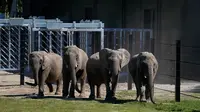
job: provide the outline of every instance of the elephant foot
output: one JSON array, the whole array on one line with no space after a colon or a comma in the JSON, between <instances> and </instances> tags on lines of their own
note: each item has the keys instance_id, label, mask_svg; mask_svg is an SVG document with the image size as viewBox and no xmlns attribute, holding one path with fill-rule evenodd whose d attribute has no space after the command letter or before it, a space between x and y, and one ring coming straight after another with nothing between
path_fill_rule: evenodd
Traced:
<instances>
[{"instance_id":1,"label":"elephant foot","mask_svg":"<svg viewBox=\"0 0 200 112\"><path fill-rule=\"evenodd\" d=\"M62 95L62 98L67 98L67 95Z\"/></svg>"},{"instance_id":2,"label":"elephant foot","mask_svg":"<svg viewBox=\"0 0 200 112\"><path fill-rule=\"evenodd\" d=\"M55 95L61 95L61 92L55 92Z\"/></svg>"},{"instance_id":3,"label":"elephant foot","mask_svg":"<svg viewBox=\"0 0 200 112\"><path fill-rule=\"evenodd\" d=\"M89 99L94 100L95 98L95 96L94 95L90 95L89 98Z\"/></svg>"},{"instance_id":4,"label":"elephant foot","mask_svg":"<svg viewBox=\"0 0 200 112\"><path fill-rule=\"evenodd\" d=\"M146 102L148 101L144 99L140 99L140 102Z\"/></svg>"},{"instance_id":5,"label":"elephant foot","mask_svg":"<svg viewBox=\"0 0 200 112\"><path fill-rule=\"evenodd\" d=\"M39 92L37 96L39 98L43 98L44 97L44 93L43 92Z\"/></svg>"},{"instance_id":6,"label":"elephant foot","mask_svg":"<svg viewBox=\"0 0 200 112\"><path fill-rule=\"evenodd\" d=\"M68 98L75 98L75 96L73 95L69 95Z\"/></svg>"},{"instance_id":7,"label":"elephant foot","mask_svg":"<svg viewBox=\"0 0 200 112\"><path fill-rule=\"evenodd\" d=\"M81 94L80 93L79 98L83 98L84 96L85 95Z\"/></svg>"},{"instance_id":8,"label":"elephant foot","mask_svg":"<svg viewBox=\"0 0 200 112\"><path fill-rule=\"evenodd\" d=\"M98 97L97 95L97 98L101 98L100 94Z\"/></svg>"},{"instance_id":9,"label":"elephant foot","mask_svg":"<svg viewBox=\"0 0 200 112\"><path fill-rule=\"evenodd\" d=\"M105 100L108 101L114 101L118 99L114 96L110 97L106 97Z\"/></svg>"},{"instance_id":10,"label":"elephant foot","mask_svg":"<svg viewBox=\"0 0 200 112\"><path fill-rule=\"evenodd\" d=\"M62 92L62 96L63 98L67 98L68 94L69 93Z\"/></svg>"},{"instance_id":11,"label":"elephant foot","mask_svg":"<svg viewBox=\"0 0 200 112\"><path fill-rule=\"evenodd\" d=\"M136 99L135 97L135 101L139 101L138 96Z\"/></svg>"}]
</instances>

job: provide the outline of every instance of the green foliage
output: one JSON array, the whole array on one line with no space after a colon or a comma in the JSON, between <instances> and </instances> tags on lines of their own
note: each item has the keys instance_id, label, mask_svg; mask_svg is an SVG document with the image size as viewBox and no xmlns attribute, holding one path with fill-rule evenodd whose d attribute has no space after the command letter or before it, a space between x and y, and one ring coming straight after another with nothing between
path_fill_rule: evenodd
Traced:
<instances>
[{"instance_id":1,"label":"green foliage","mask_svg":"<svg viewBox=\"0 0 200 112\"><path fill-rule=\"evenodd\" d=\"M1 0L0 3L0 13L5 13L5 17L8 18L9 18L9 16L12 4L12 0ZM18 0L17 5L17 11L18 13L22 13L23 11L23 5L22 0Z\"/></svg>"}]
</instances>

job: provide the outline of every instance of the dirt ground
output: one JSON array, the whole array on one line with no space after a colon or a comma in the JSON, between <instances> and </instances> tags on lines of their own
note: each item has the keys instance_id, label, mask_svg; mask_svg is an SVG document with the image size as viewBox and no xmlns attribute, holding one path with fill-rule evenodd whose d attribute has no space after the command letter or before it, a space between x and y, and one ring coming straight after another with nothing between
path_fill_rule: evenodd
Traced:
<instances>
[{"instance_id":1,"label":"dirt ground","mask_svg":"<svg viewBox=\"0 0 200 112\"><path fill-rule=\"evenodd\" d=\"M15 97L19 98L24 97L32 96L37 94L38 88L39 87L32 87L25 84L25 85L20 86L20 75L16 74L9 74L5 72L0 72L0 96ZM174 93L175 89L174 85L166 84L155 84L155 97L163 97L167 98L169 97L174 98ZM200 93L200 83L196 82L188 81L182 81L181 88L181 92L186 94L190 95L194 93ZM117 90L117 91L126 90L127 90L127 83L118 83ZM54 91L53 93L49 93L47 86L45 84L45 96L54 96L54 94L56 86L54 84ZM90 93L89 86L90 85L86 84L86 91L84 97L87 99ZM101 92L103 99L105 96L105 87L103 84L101 87ZM34 82L34 80L28 77L25 77L25 82ZM133 83L132 86L132 90L135 90L135 87ZM76 91L76 96L80 95L77 92ZM136 95L133 95L133 99L135 96ZM198 98L197 95L196 98ZM200 96L199 97L200 99Z\"/></svg>"}]
</instances>

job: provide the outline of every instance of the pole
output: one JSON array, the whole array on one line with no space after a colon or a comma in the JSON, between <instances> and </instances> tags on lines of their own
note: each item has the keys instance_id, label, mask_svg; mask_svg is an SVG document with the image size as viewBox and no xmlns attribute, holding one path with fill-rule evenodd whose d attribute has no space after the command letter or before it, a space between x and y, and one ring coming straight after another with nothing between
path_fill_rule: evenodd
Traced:
<instances>
[{"instance_id":1,"label":"pole","mask_svg":"<svg viewBox=\"0 0 200 112\"><path fill-rule=\"evenodd\" d=\"M180 47L181 43L180 40L177 40L176 43L176 76L175 91L175 98L176 102L180 102L180 54L181 48Z\"/></svg>"}]
</instances>

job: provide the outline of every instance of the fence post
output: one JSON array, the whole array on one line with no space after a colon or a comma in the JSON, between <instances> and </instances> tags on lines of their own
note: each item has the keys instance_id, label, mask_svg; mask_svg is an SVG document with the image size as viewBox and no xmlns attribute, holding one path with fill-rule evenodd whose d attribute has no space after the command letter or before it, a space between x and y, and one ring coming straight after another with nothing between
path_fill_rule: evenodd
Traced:
<instances>
[{"instance_id":1,"label":"fence post","mask_svg":"<svg viewBox=\"0 0 200 112\"><path fill-rule=\"evenodd\" d=\"M20 47L20 85L24 85L24 77L25 63L25 58L24 60L25 56L25 50L24 52L25 48L25 39L23 38L21 38L21 40L20 44L21 42Z\"/></svg>"},{"instance_id":2,"label":"fence post","mask_svg":"<svg viewBox=\"0 0 200 112\"><path fill-rule=\"evenodd\" d=\"M180 40L176 40L176 76L175 91L175 98L176 102L180 102L180 60L181 60L180 58L181 54L180 56L181 51L180 53L181 49L181 45L180 47L181 43L181 41Z\"/></svg>"}]
</instances>

